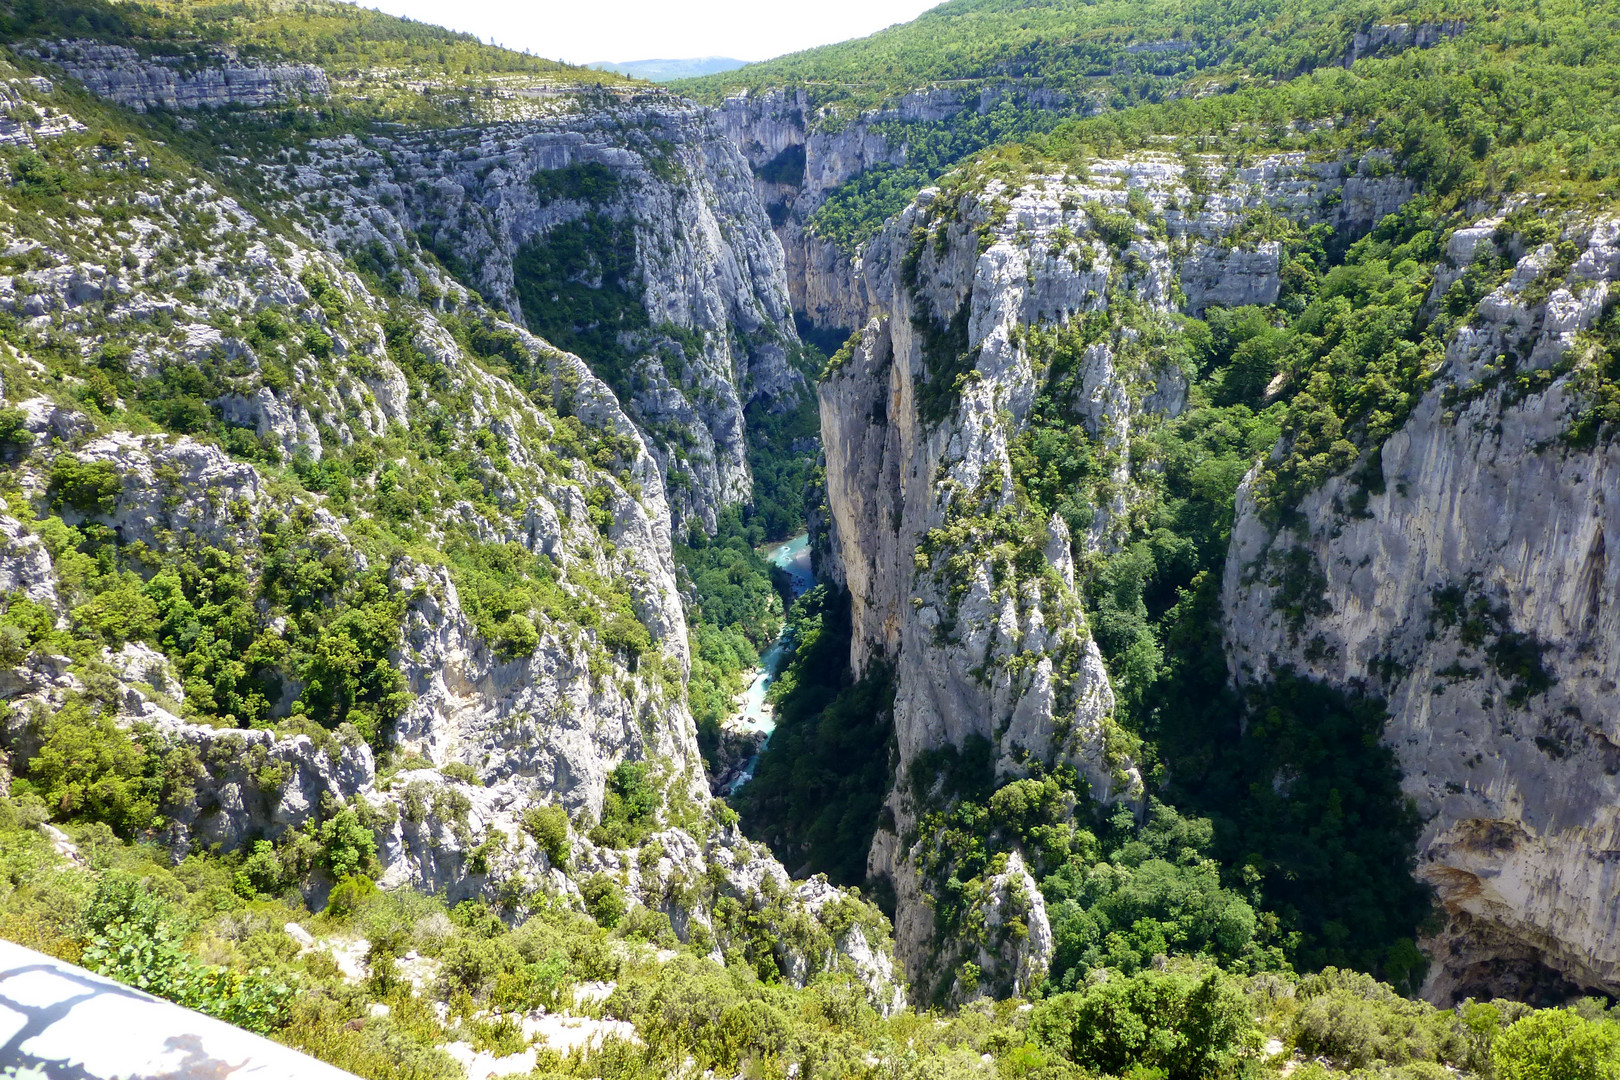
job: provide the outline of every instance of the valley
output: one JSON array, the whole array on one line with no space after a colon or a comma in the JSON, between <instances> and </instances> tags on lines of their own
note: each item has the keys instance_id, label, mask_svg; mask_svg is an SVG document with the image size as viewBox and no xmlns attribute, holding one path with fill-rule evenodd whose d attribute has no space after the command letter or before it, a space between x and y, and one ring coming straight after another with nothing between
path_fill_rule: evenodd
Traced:
<instances>
[{"instance_id":1,"label":"valley","mask_svg":"<svg viewBox=\"0 0 1620 1080\"><path fill-rule=\"evenodd\" d=\"M1607 556L1616 425L1620 9L1585 3L955 0L874 36L655 86L332 1L0 0L0 938L262 1035L358 1077L654 1078L1582 1080L1620 1075L1618 572ZM60 1071L60 1062L0 1028L0 1066Z\"/></svg>"}]
</instances>

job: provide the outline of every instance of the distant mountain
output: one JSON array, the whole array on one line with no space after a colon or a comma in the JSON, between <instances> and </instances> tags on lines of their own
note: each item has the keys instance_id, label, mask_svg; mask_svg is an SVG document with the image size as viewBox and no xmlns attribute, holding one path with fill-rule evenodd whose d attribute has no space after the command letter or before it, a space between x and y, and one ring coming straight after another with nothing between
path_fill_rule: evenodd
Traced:
<instances>
[{"instance_id":1,"label":"distant mountain","mask_svg":"<svg viewBox=\"0 0 1620 1080\"><path fill-rule=\"evenodd\" d=\"M700 57L681 59L655 59L621 62L594 62L586 66L594 70L611 72L630 77L656 82L663 82L733 71L746 65L746 61L725 57Z\"/></svg>"}]
</instances>

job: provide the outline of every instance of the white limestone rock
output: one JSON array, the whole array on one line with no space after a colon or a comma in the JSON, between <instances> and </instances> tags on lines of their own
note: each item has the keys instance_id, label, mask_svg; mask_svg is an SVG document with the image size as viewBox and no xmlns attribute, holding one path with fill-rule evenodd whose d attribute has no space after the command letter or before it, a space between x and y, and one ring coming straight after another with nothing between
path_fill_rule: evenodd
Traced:
<instances>
[{"instance_id":1,"label":"white limestone rock","mask_svg":"<svg viewBox=\"0 0 1620 1080\"><path fill-rule=\"evenodd\" d=\"M674 98L649 93L625 102L593 101L589 107L496 128L315 141L312 165L300 170L292 198L325 218L324 234L331 242L361 246L374 241L403 256L419 234L435 236L461 265L475 268L478 291L520 323L524 316L517 287L515 253L590 214L624 222L634 236L632 282L646 314L646 327L623 338L634 350L624 405L660 465L677 532L694 524L712 531L721 507L751 498L742 415L750 401L781 409L804 392L803 377L788 361L798 342L783 274L783 252L753 188L747 163L720 134L713 113ZM598 202L555 196L535 183L554 171L583 165L606 169L615 189ZM319 200L341 200L335 210L320 211Z\"/></svg>"},{"instance_id":2,"label":"white limestone rock","mask_svg":"<svg viewBox=\"0 0 1620 1080\"><path fill-rule=\"evenodd\" d=\"M235 106L258 107L307 99L324 100L330 92L325 70L311 64L245 64L231 48L217 53L212 64L197 67L193 56L144 56L129 47L87 40L44 41L23 52L56 63L94 94L143 113L153 109L182 110Z\"/></svg>"},{"instance_id":3,"label":"white limestone rock","mask_svg":"<svg viewBox=\"0 0 1620 1080\"><path fill-rule=\"evenodd\" d=\"M1620 987L1620 911L1609 900L1619 886L1610 854L1620 833L1620 735L1610 706L1620 675L1617 564L1607 554L1620 523L1606 496L1620 466L1620 450L1605 442L1590 450L1568 445L1565 434L1581 405L1570 374L1558 374L1543 391L1523 397L1489 381L1495 356L1513 348L1523 369L1560 367L1579 331L1592 323L1615 276L1616 223L1604 219L1579 229L1580 256L1567 281L1536 302L1520 296L1543 272L1545 252L1531 252L1448 346L1445 367L1405 423L1381 448L1381 486L1368 493L1364 512L1345 510L1356 481L1337 476L1299 503L1302 525L1276 534L1257 510L1250 481L1241 492L1223 591L1224 630L1231 669L1241 684L1267 680L1282 665L1342 687L1369 687L1386 698L1390 719L1385 735L1425 824L1418 845L1417 877L1435 887L1449 924L1427 947L1434 961L1424 994L1441 1003L1459 996L1533 991L1540 972L1607 993ZM1296 634L1277 609L1261 569L1269 555L1303 547L1321 576L1328 613ZM1439 608L1445 596L1488 610L1485 641L1470 648ZM1505 635L1517 635L1536 662L1524 671L1500 670L1491 653ZM1466 263L1495 230L1495 219L1452 235L1451 256Z\"/></svg>"}]
</instances>

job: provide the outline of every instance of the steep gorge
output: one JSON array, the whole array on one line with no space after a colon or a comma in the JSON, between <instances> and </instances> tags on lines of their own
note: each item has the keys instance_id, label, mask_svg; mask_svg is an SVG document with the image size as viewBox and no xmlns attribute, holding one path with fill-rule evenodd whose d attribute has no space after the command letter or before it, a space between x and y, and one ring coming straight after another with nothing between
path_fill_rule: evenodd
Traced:
<instances>
[{"instance_id":1,"label":"steep gorge","mask_svg":"<svg viewBox=\"0 0 1620 1080\"><path fill-rule=\"evenodd\" d=\"M1131 541L1154 480L1131 441L1184 411L1189 391L1181 360L1144 334L1176 309L1275 302L1279 287L1281 245L1232 240L1245 217L1261 207L1310 217L1332 202L1331 220L1346 232L1363 230L1398 206L1410 189L1399 179L1369 180L1355 163L1272 159L1238 170L1233 185L1212 192L1195 212L1179 161L1146 157L1092 163L1086 184L1054 175L951 197L927 192L868 248L863 261L870 316L866 330L835 361L821 383L832 574L850 590L854 627L851 663L858 674L878 659L895 665L899 767L871 859L871 873L895 882L897 940L912 977L931 987L961 963L935 935L935 901L925 899L915 827L922 812L911 770L928 752L989 739L999 781L1072 765L1092 799L1142 807L1146 792L1116 715L1115 690L1086 620L1086 579ZM1063 363L1070 395L1060 404L1096 445L1105 473L1088 520L1074 532L1057 508L1033 506L1014 462L1043 394ZM994 948L973 959L988 978L1029 986L1050 961L1051 933L1038 899L1020 916L1030 926L1028 943L997 961ZM1036 881L1025 875L1016 893L1039 898ZM1136 319L1122 325L1109 310L1122 305ZM1212 159L1198 165L1208 176L1222 167Z\"/></svg>"},{"instance_id":2,"label":"steep gorge","mask_svg":"<svg viewBox=\"0 0 1620 1080\"><path fill-rule=\"evenodd\" d=\"M122 833L163 817L161 839L176 860L193 851L255 852L265 892L295 879L313 904L361 867L384 886L486 903L515 920L556 898L580 908L587 887L659 915L681 940L715 955L737 948L801 984L820 970L850 970L885 1012L903 1002L876 912L822 882L794 883L709 794L685 692L692 655L671 541L751 496L741 413L748 402L785 409L803 393L777 246L740 160L697 109L662 95L563 91L499 100L483 125L310 139L256 159L225 155L215 182L174 176L178 157L125 115L59 78L12 79L36 116L20 137L37 143L97 128L94 207L41 192L52 212L10 223L6 387L11 486L3 565L18 665L7 677L5 743L19 792L64 799L68 777L40 766L72 739L141 740L166 776L146 804L86 810ZM593 341L589 319L557 323L558 336L590 345L597 370L523 329L524 251L586 221L620 223L629 241L625 282L563 271L559 287L613 303L625 321ZM342 834L376 857L311 855L311 845ZM262 138L263 117L235 112L237 139ZM117 83L80 66L78 75L115 102ZM207 109L209 101L156 102L156 108ZM155 120L188 131L184 111Z\"/></svg>"},{"instance_id":3,"label":"steep gorge","mask_svg":"<svg viewBox=\"0 0 1620 1080\"><path fill-rule=\"evenodd\" d=\"M1151 337L1152 314L1277 302L1287 253L1280 243L1241 239L1242 221L1264 207L1349 242L1412 199L1417 189L1370 158L1334 164L1276 157L1227 172L1236 182L1211 190L1176 160L1091 161L1089 183L1049 176L947 202L927 191L862 257L870 323L821 384L833 568L852 593L855 670L879 659L896 664L899 764L869 870L896 883L898 944L910 972L927 986L960 962L936 937L939 899L921 873L915 764L928 750L990 738L1001 778L1071 762L1099 801L1140 801L1142 784L1114 736L1119 678L1132 679L1125 655L1105 668L1086 625L1108 557L1140 541L1160 469L1144 435L1185 408L1189 390L1175 354ZM1385 733L1423 826L1414 851L1417 880L1434 887L1446 917L1423 944L1432 961L1424 994L1439 1002L1501 993L1534 997L1570 988L1614 988L1612 910L1605 904L1614 740L1599 700L1613 688L1604 619L1610 582L1600 491L1608 441L1591 445L1590 363L1604 363L1606 301L1613 260L1607 218L1559 216L1539 247L1500 216L1460 223L1439 255L1427 309L1465 314L1444 340L1444 359L1402 427L1296 506L1256 500L1258 466L1239 493L1218 621L1238 687L1264 689L1281 670L1388 703ZM1040 345L1065 327L1086 341L1069 406L1105 457L1087 528L1072 535L1060 517L1011 528L994 515L1031 511L1008 451L1032 423L1032 404L1052 371ZM1045 914L1024 910L1030 936L1014 967L1046 964ZM1500 284L1457 309L1442 300L1462 277L1494 273ZM1091 320L1128 297L1133 329ZM1084 651L1067 665L1047 654L1066 635ZM1078 580L1080 589L1056 615L1041 603ZM1117 242L1105 233L1109 210L1126 213ZM995 972L994 951L980 951L978 969Z\"/></svg>"},{"instance_id":4,"label":"steep gorge","mask_svg":"<svg viewBox=\"0 0 1620 1080\"><path fill-rule=\"evenodd\" d=\"M1436 136L1433 81L1509 78L1479 61L1503 27L1426 10L1312 26L1313 10L1245 12L1233 36L1171 30L1189 10L1085 5L1128 25L1051 79L984 75L917 86L754 84L709 106L341 7L175 16L159 3L135 32L33 33L0 65L0 604L0 835L45 838L99 890L120 886L105 851L202 909L210 956L265 956L332 999L349 1033L405 1009L430 1043L525 1046L538 1016L597 1009L634 1036L557 1068L709 1070L716 1075L902 1075L891 1017L934 1006L938 1057L971 1076L1130 1074L1151 1052L1098 1064L1070 1011L1139 992L1216 995L1235 1027L1207 1043L1234 1070L1277 1057L1256 1035L1281 1030L1311 1075L1374 1060L1311 1027L1385 1007L1445 1035L1403 1060L1487 1075L1492 1025L1620 984L1612 858L1619 735L1605 713L1617 683L1604 487L1620 410L1614 187L1591 133L1511 144L1528 129ZM791 610L780 731L740 800L710 796L714 725L792 599L758 553L802 522L823 584ZM370 967L334 976L274 910L369 930ZM25 870L0 859L0 921L32 901ZM422 66L348 65L357 41ZM1500 996L1491 1014L1428 1010ZM1185 1013L1156 1029L1198 1041Z\"/></svg>"}]
</instances>

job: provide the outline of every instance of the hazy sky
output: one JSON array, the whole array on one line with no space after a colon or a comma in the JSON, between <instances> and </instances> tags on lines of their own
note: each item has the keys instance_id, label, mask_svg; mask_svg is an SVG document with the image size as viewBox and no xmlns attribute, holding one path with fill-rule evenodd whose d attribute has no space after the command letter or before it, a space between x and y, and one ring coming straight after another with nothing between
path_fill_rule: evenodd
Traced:
<instances>
[{"instance_id":1,"label":"hazy sky","mask_svg":"<svg viewBox=\"0 0 1620 1080\"><path fill-rule=\"evenodd\" d=\"M769 0L452 0L361 0L365 6L475 34L483 40L573 63L720 56L757 60L872 33L894 23L908 21L940 0L816 0L794 3Z\"/></svg>"}]
</instances>

